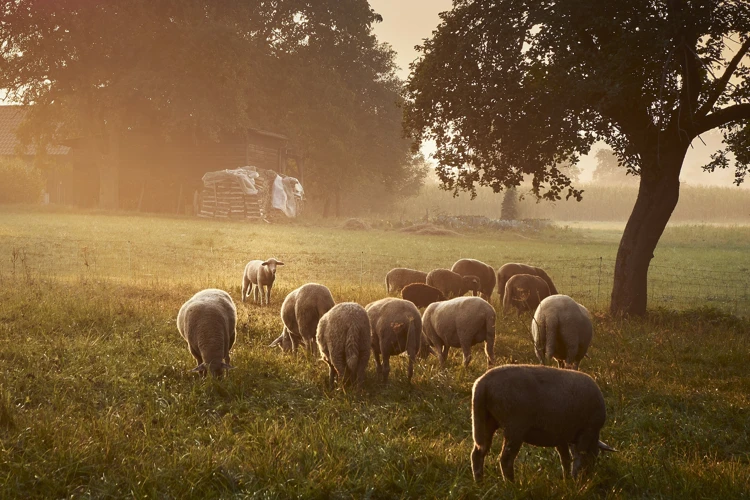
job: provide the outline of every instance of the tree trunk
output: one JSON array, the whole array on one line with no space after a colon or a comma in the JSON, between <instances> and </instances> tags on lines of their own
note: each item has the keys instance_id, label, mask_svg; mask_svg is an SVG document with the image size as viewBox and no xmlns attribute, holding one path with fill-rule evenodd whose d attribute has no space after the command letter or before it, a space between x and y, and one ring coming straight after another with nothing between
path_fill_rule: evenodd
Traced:
<instances>
[{"instance_id":1,"label":"tree trunk","mask_svg":"<svg viewBox=\"0 0 750 500\"><path fill-rule=\"evenodd\" d=\"M654 257L653 253L678 201L679 195L679 175L686 149L677 148L670 154L662 154L660 161L652 157L650 166L644 162L638 195L632 212L628 220L619 246L615 265L614 280L610 309L612 315L642 315L646 313L647 299L647 280L650 261Z\"/></svg>"}]
</instances>

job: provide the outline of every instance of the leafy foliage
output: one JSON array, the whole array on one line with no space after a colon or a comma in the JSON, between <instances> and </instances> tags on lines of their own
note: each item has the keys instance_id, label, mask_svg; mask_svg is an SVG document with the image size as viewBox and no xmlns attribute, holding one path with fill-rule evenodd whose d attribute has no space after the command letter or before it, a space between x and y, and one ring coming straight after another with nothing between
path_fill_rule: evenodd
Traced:
<instances>
[{"instance_id":1,"label":"leafy foliage","mask_svg":"<svg viewBox=\"0 0 750 500\"><path fill-rule=\"evenodd\" d=\"M600 149L596 154L597 165L593 173L593 180L595 183L612 185L615 184L632 184L637 183L637 179L636 174L626 176L626 174L620 166L617 157L613 151L609 149Z\"/></svg>"},{"instance_id":2,"label":"leafy foliage","mask_svg":"<svg viewBox=\"0 0 750 500\"><path fill-rule=\"evenodd\" d=\"M516 220L518 217L518 195L515 188L511 187L505 191L501 211L501 220Z\"/></svg>"},{"instance_id":3,"label":"leafy foliage","mask_svg":"<svg viewBox=\"0 0 750 500\"><path fill-rule=\"evenodd\" d=\"M0 191L0 203L35 203L39 201L43 190L45 186L45 181L40 171L35 167L17 159L0 159Z\"/></svg>"}]
</instances>

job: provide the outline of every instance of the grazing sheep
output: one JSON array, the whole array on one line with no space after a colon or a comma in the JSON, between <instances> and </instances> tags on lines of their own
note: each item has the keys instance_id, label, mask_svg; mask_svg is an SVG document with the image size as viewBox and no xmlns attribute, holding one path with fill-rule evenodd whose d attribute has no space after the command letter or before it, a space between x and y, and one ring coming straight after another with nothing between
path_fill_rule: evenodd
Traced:
<instances>
[{"instance_id":1,"label":"grazing sheep","mask_svg":"<svg viewBox=\"0 0 750 500\"><path fill-rule=\"evenodd\" d=\"M336 377L343 384L355 378L357 386L361 387L364 381L365 372L370 355L371 342L370 321L365 309L357 303L347 302L336 305L320 318L317 330L317 341L320 353L323 359L329 366L329 384L332 388Z\"/></svg>"},{"instance_id":2,"label":"grazing sheep","mask_svg":"<svg viewBox=\"0 0 750 500\"><path fill-rule=\"evenodd\" d=\"M503 313L507 315L510 311L511 307L515 307L518 315L526 311L534 311L541 301L550 295L549 287L543 279L537 276L526 274L518 274L513 276L507 281L503 301Z\"/></svg>"},{"instance_id":3,"label":"grazing sheep","mask_svg":"<svg viewBox=\"0 0 750 500\"><path fill-rule=\"evenodd\" d=\"M480 289L481 285L480 279L476 276L471 275L463 276L447 269L434 269L427 274L426 284L434 287L438 289L448 298L463 296L468 291L472 291L476 292Z\"/></svg>"},{"instance_id":4,"label":"grazing sheep","mask_svg":"<svg viewBox=\"0 0 750 500\"><path fill-rule=\"evenodd\" d=\"M552 295L542 300L537 308L532 321L532 333L537 357L542 364L546 358L556 358L559 367L577 370L581 359L585 356L593 335L593 327L588 310L570 297L565 295Z\"/></svg>"},{"instance_id":5,"label":"grazing sheep","mask_svg":"<svg viewBox=\"0 0 750 500\"><path fill-rule=\"evenodd\" d=\"M308 283L294 290L287 295L281 307L281 316L284 327L281 335L269 346L273 347L279 345L284 351L297 350L299 343L305 343L308 349L312 353L314 348L316 331L320 318L334 306L335 302L329 289L322 285L314 283Z\"/></svg>"},{"instance_id":6,"label":"grazing sheep","mask_svg":"<svg viewBox=\"0 0 750 500\"><path fill-rule=\"evenodd\" d=\"M586 374L542 366L522 365L506 365L488 371L475 381L472 392L472 420L474 447L470 457L475 481L482 481L484 458L490 449L494 433L499 428L503 428L503 442L500 460L503 477L509 481L514 481L514 461L523 442L542 447L555 447L561 459L564 477L571 473L574 478L580 473L586 473L593 465L600 450L617 451L599 440L599 433L605 421L606 411L603 396L595 381Z\"/></svg>"},{"instance_id":7,"label":"grazing sheep","mask_svg":"<svg viewBox=\"0 0 750 500\"><path fill-rule=\"evenodd\" d=\"M494 364L495 312L492 306L484 300L478 297L459 297L447 301L434 303L427 307L422 318L423 330L426 338L435 349L440 361L441 367L444 366L450 347L462 348L464 358L464 366L468 366L471 359L471 345L486 341L485 348L489 367Z\"/></svg>"},{"instance_id":8,"label":"grazing sheep","mask_svg":"<svg viewBox=\"0 0 750 500\"><path fill-rule=\"evenodd\" d=\"M263 302L264 286L265 292L266 306L270 303L271 290L275 280L276 270L276 266L284 266L283 262L279 261L274 258L271 258L265 261L255 260L248 262L244 271L241 298L243 302L252 291L253 295L253 302L259 302L262 306Z\"/></svg>"},{"instance_id":9,"label":"grazing sheep","mask_svg":"<svg viewBox=\"0 0 750 500\"><path fill-rule=\"evenodd\" d=\"M543 269L536 267L523 264L509 263L504 265L498 270L497 277L497 287L498 293L502 302L504 298L505 289L507 281L514 275L519 274L528 274L538 276L544 280L548 284L551 296L557 294L558 292L552 280L549 276Z\"/></svg>"},{"instance_id":10,"label":"grazing sheep","mask_svg":"<svg viewBox=\"0 0 750 500\"><path fill-rule=\"evenodd\" d=\"M427 273L421 271L405 268L394 268L388 272L385 278L386 293L396 293L400 291L409 284L418 283L426 284Z\"/></svg>"},{"instance_id":11,"label":"grazing sheep","mask_svg":"<svg viewBox=\"0 0 750 500\"><path fill-rule=\"evenodd\" d=\"M481 282L480 296L486 300L490 301L496 282L496 277L495 270L490 266L480 261L473 259L464 258L459 260L452 266L451 271L463 276L477 276Z\"/></svg>"},{"instance_id":12,"label":"grazing sheep","mask_svg":"<svg viewBox=\"0 0 750 500\"><path fill-rule=\"evenodd\" d=\"M412 302L417 308L423 308L433 303L446 300L445 296L441 291L434 287L420 283L413 283L403 288L401 292L402 299Z\"/></svg>"},{"instance_id":13,"label":"grazing sheep","mask_svg":"<svg viewBox=\"0 0 750 500\"><path fill-rule=\"evenodd\" d=\"M368 304L365 308L370 319L371 335L371 344L376 364L378 376L382 378L383 382L387 382L390 370L389 358L406 351L408 356L408 382L412 380L414 360L421 347L422 323L419 311L415 305L409 301L395 298L385 298ZM383 358L381 367L381 353Z\"/></svg>"},{"instance_id":14,"label":"grazing sheep","mask_svg":"<svg viewBox=\"0 0 750 500\"><path fill-rule=\"evenodd\" d=\"M229 352L235 341L236 335L236 308L229 294L223 290L215 289L206 289L197 293L182 305L177 315L177 328L182 337L186 340L190 352L196 359L198 366L190 371L198 372L204 377L208 371L213 376L220 377L225 370L231 369Z\"/></svg>"}]
</instances>

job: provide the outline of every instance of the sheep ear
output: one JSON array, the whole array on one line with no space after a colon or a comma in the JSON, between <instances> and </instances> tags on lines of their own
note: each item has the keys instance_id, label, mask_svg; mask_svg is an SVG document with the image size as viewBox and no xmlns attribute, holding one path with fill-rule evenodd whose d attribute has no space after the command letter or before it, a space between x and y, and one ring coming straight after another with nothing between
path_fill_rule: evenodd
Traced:
<instances>
[{"instance_id":1,"label":"sheep ear","mask_svg":"<svg viewBox=\"0 0 750 500\"><path fill-rule=\"evenodd\" d=\"M617 452L617 450L611 447L605 443L600 440L598 442L598 446L600 450L604 451L613 452Z\"/></svg>"},{"instance_id":2,"label":"sheep ear","mask_svg":"<svg viewBox=\"0 0 750 500\"><path fill-rule=\"evenodd\" d=\"M282 335L281 335L274 340L268 347L274 347L278 346L281 342L283 338L283 332Z\"/></svg>"},{"instance_id":3,"label":"sheep ear","mask_svg":"<svg viewBox=\"0 0 750 500\"><path fill-rule=\"evenodd\" d=\"M279 266L279 265L283 266L285 264L282 262L277 261L276 265Z\"/></svg>"},{"instance_id":4,"label":"sheep ear","mask_svg":"<svg viewBox=\"0 0 750 500\"><path fill-rule=\"evenodd\" d=\"M207 369L205 363L206 362L202 363L193 369L191 370L188 371L190 372L205 372Z\"/></svg>"},{"instance_id":5,"label":"sheep ear","mask_svg":"<svg viewBox=\"0 0 750 500\"><path fill-rule=\"evenodd\" d=\"M268 261L262 262L261 266L262 265L263 266L268 266L269 262Z\"/></svg>"},{"instance_id":6,"label":"sheep ear","mask_svg":"<svg viewBox=\"0 0 750 500\"><path fill-rule=\"evenodd\" d=\"M235 369L235 367L228 364L224 362L222 362L222 368L223 368L227 370Z\"/></svg>"}]
</instances>

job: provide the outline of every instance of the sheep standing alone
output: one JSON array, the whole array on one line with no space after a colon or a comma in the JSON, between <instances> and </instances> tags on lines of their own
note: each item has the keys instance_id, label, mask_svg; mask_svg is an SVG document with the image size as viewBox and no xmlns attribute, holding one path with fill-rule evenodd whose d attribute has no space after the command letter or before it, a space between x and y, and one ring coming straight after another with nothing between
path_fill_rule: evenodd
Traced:
<instances>
[{"instance_id":1,"label":"sheep standing alone","mask_svg":"<svg viewBox=\"0 0 750 500\"><path fill-rule=\"evenodd\" d=\"M284 327L280 336L272 343L271 347L279 345L284 351L296 350L300 343L305 343L308 349L312 353L314 348L316 331L320 318L334 306L335 302L329 289L322 285L314 283L308 283L294 290L287 295L281 307L281 317Z\"/></svg>"},{"instance_id":2,"label":"sheep standing alone","mask_svg":"<svg viewBox=\"0 0 750 500\"><path fill-rule=\"evenodd\" d=\"M236 309L234 303L228 293L222 290L214 289L206 289L197 293L182 305L177 315L177 328L182 337L186 340L190 352L196 359L198 366L191 371L198 372L204 377L208 371L214 376L221 376L225 369L231 369L229 352L235 341L236 335Z\"/></svg>"},{"instance_id":3,"label":"sheep standing alone","mask_svg":"<svg viewBox=\"0 0 750 500\"><path fill-rule=\"evenodd\" d=\"M427 273L426 284L434 287L438 289L448 298L452 298L462 296L468 291L472 291L476 292L480 289L481 285L480 279L476 276L471 275L463 276L447 269L435 269Z\"/></svg>"},{"instance_id":4,"label":"sheep standing alone","mask_svg":"<svg viewBox=\"0 0 750 500\"><path fill-rule=\"evenodd\" d=\"M520 365L507 365L490 370L475 381L472 392L472 420L474 447L470 457L475 481L482 481L484 458L490 449L495 431L499 428L503 428L503 442L500 460L503 477L510 482L514 480L514 461L523 443L544 447L555 447L560 455L564 478L570 473L576 478L580 472L586 473L593 464L600 450L616 451L599 440L599 433L605 422L606 412L603 396L595 381L586 374L542 366Z\"/></svg>"},{"instance_id":5,"label":"sheep standing alone","mask_svg":"<svg viewBox=\"0 0 750 500\"><path fill-rule=\"evenodd\" d=\"M406 351L408 356L408 381L411 382L413 371L413 364L421 345L422 323L419 311L415 305L409 301L395 298L385 298L368 304L365 308L370 319L371 333L371 345L375 359L378 376L382 377L383 382L387 382L390 370L389 358ZM381 364L381 353L383 359Z\"/></svg>"},{"instance_id":6,"label":"sheep standing alone","mask_svg":"<svg viewBox=\"0 0 750 500\"><path fill-rule=\"evenodd\" d=\"M537 308L532 321L532 335L537 357L542 364L546 358L556 358L558 366L577 370L581 360L585 355L593 336L593 327L588 310L570 297L565 295L553 295L544 299Z\"/></svg>"},{"instance_id":7,"label":"sheep standing alone","mask_svg":"<svg viewBox=\"0 0 750 500\"><path fill-rule=\"evenodd\" d=\"M355 378L357 386L361 387L364 381L365 372L370 355L371 340L370 323L367 313L363 307L355 303L348 302L337 304L320 319L317 330L317 341L320 353L323 359L329 366L329 383L332 388L336 377L343 384Z\"/></svg>"},{"instance_id":8,"label":"sheep standing alone","mask_svg":"<svg viewBox=\"0 0 750 500\"><path fill-rule=\"evenodd\" d=\"M475 276L479 278L481 286L480 291L480 296L489 302L496 284L496 277L495 270L490 266L480 261L473 259L464 258L458 260L450 270L462 276Z\"/></svg>"},{"instance_id":9,"label":"sheep standing alone","mask_svg":"<svg viewBox=\"0 0 750 500\"><path fill-rule=\"evenodd\" d=\"M418 283L426 284L427 273L421 271L405 268L394 268L387 273L385 279L386 293L396 293L400 291L409 284Z\"/></svg>"},{"instance_id":10,"label":"sheep standing alone","mask_svg":"<svg viewBox=\"0 0 750 500\"><path fill-rule=\"evenodd\" d=\"M447 301L434 303L427 307L422 318L423 330L426 338L435 349L440 361L441 367L444 366L450 347L462 348L465 367L471 360L471 348L474 344L485 342L485 350L489 366L494 365L495 312L492 306L486 301L478 297L459 297Z\"/></svg>"},{"instance_id":11,"label":"sheep standing alone","mask_svg":"<svg viewBox=\"0 0 750 500\"><path fill-rule=\"evenodd\" d=\"M446 300L446 298L442 292L436 288L422 283L414 283L403 288L401 292L402 299L412 302L417 308L423 308L433 303Z\"/></svg>"},{"instance_id":12,"label":"sheep standing alone","mask_svg":"<svg viewBox=\"0 0 750 500\"><path fill-rule=\"evenodd\" d=\"M537 276L526 274L518 274L513 276L507 281L503 301L503 314L509 314L511 307L515 307L518 315L526 311L534 311L543 299L550 295L549 286L543 279Z\"/></svg>"},{"instance_id":13,"label":"sheep standing alone","mask_svg":"<svg viewBox=\"0 0 750 500\"><path fill-rule=\"evenodd\" d=\"M267 306L270 302L271 290L275 280L277 266L283 266L284 263L273 258L264 261L258 260L253 260L247 263L243 275L241 298L243 302L250 293L253 292L253 301L263 304L264 286L265 288L265 297Z\"/></svg>"},{"instance_id":14,"label":"sheep standing alone","mask_svg":"<svg viewBox=\"0 0 750 500\"><path fill-rule=\"evenodd\" d=\"M504 299L505 288L508 280L513 276L517 274L528 274L538 276L544 280L548 284L551 296L552 295L559 293L552 280L549 276L543 269L536 267L523 264L513 263L504 264L498 271L497 276L497 287L498 293L502 302Z\"/></svg>"}]
</instances>

